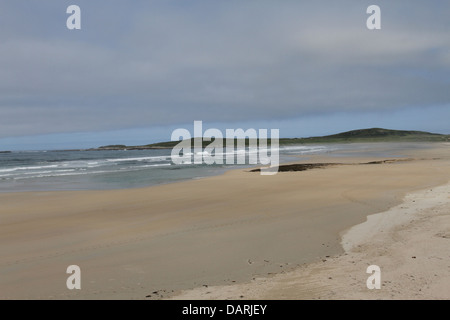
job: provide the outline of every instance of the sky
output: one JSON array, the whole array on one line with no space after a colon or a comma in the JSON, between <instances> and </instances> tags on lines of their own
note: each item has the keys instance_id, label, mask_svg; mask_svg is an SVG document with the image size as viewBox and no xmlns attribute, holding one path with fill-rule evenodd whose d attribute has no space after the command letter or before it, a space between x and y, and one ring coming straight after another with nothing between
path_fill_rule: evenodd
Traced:
<instances>
[{"instance_id":1,"label":"sky","mask_svg":"<svg viewBox=\"0 0 450 320\"><path fill-rule=\"evenodd\" d=\"M238 0L214 1L209 0L97 1L72 0L10 1L0 0L0 150L31 150L93 147L110 144L136 145L169 140L175 128L191 129L194 120L202 120L204 128L280 129L280 137L304 137L331 134L349 130L376 127L450 133L450 19L450 1L385 0L363 1ZM381 30L370 30L366 28L367 7L373 4L381 7ZM81 30L68 30L66 8L73 3L81 7Z\"/></svg>"}]
</instances>

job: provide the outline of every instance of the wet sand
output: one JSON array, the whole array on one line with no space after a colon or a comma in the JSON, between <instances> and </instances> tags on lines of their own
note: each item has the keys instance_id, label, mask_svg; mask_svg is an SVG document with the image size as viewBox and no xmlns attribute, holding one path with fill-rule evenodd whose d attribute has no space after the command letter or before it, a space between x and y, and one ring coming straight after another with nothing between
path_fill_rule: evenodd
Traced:
<instances>
[{"instance_id":1,"label":"wet sand","mask_svg":"<svg viewBox=\"0 0 450 320\"><path fill-rule=\"evenodd\" d=\"M384 211L401 203L407 193L444 184L450 175L449 146L445 144L433 144L434 148L424 149L402 150L402 161L392 161L370 164L360 163L384 160L395 160L397 156L368 158L321 156L308 159L307 163L345 163L349 165L330 165L305 171L281 172L270 177L246 170L233 170L223 175L204 179L138 189L102 191L14 193L0 195L0 299L159 299L177 295L183 290L197 288L212 289L204 292L220 292L210 286L232 285L297 270L307 264L318 263L345 253L341 243L342 232L365 221L368 215ZM82 290L71 290L66 289L66 267L74 264L81 267ZM308 295L290 295L280 287L278 291L268 291L263 296L270 299L301 298L314 298L314 289L308 290ZM209 294L203 298L226 298Z\"/></svg>"}]
</instances>

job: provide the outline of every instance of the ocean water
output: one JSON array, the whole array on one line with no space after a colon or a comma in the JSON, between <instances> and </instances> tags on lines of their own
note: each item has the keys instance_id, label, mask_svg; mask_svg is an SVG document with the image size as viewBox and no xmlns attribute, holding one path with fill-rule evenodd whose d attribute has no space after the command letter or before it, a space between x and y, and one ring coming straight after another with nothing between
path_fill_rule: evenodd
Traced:
<instances>
[{"instance_id":1,"label":"ocean water","mask_svg":"<svg viewBox=\"0 0 450 320\"><path fill-rule=\"evenodd\" d=\"M225 165L189 164L175 165L171 159L171 149L154 150L87 151L26 151L7 153L0 153L0 192L37 191L76 190L98 190L132 188L142 187L210 176L220 174L230 169L248 167L252 167L256 165ZM280 162L292 161L294 156L322 153L329 151L330 147L316 145L318 146L299 146L279 147ZM245 152L248 159L250 150L246 149ZM187 154L190 158L193 154ZM224 151L223 156L227 155Z\"/></svg>"}]
</instances>

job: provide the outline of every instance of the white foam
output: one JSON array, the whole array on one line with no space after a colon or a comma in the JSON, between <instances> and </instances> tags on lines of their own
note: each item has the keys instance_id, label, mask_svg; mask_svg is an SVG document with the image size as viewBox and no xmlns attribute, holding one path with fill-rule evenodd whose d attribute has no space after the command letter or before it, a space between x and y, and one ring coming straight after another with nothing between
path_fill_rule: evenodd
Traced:
<instances>
[{"instance_id":1,"label":"white foam","mask_svg":"<svg viewBox=\"0 0 450 320\"><path fill-rule=\"evenodd\" d=\"M65 176L87 175L93 174L106 173L109 171L100 171L82 172L78 172L80 171L72 173L68 173L56 174L58 173L50 174L44 174L27 177L18 177L14 179L16 180L20 180L36 178L56 177Z\"/></svg>"},{"instance_id":2,"label":"white foam","mask_svg":"<svg viewBox=\"0 0 450 320\"><path fill-rule=\"evenodd\" d=\"M144 157L126 158L111 159L107 159L104 161L111 162L117 162L136 161L160 161L167 160L168 156L155 156L151 157Z\"/></svg>"},{"instance_id":3,"label":"white foam","mask_svg":"<svg viewBox=\"0 0 450 320\"><path fill-rule=\"evenodd\" d=\"M51 165L47 166L40 166L22 167L18 167L6 169L0 169L0 172L13 172L21 170L34 170L50 168L55 168L59 166L57 165Z\"/></svg>"}]
</instances>

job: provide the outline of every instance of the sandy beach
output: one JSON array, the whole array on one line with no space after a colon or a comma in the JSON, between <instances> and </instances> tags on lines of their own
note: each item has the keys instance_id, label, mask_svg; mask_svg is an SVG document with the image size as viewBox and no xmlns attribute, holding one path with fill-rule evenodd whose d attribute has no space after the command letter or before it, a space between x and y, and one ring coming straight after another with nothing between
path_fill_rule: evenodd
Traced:
<instances>
[{"instance_id":1,"label":"sandy beach","mask_svg":"<svg viewBox=\"0 0 450 320\"><path fill-rule=\"evenodd\" d=\"M167 298L200 299L329 299L450 298L449 206L450 143L435 143L426 148L412 148L390 156L353 157L317 156L295 163L336 163L325 167L267 176L241 169L227 172L223 175L196 180L138 189L102 191L0 193L0 299L162 299ZM379 290L367 290L366 285L366 267L372 264L380 265L383 287ZM77 265L81 267L82 290L68 290L66 285L68 265Z\"/></svg>"},{"instance_id":2,"label":"sandy beach","mask_svg":"<svg viewBox=\"0 0 450 320\"><path fill-rule=\"evenodd\" d=\"M303 299L409 299L450 299L450 252L449 248L450 234L450 183L442 186L408 194L403 203L384 212L369 216L367 221L352 228L343 234L342 244L345 250L344 254L329 256L314 263L308 264L290 272L284 272L271 277L256 278L251 282L237 285L200 288L182 292L172 299L210 299L227 300L257 299L261 300L270 299L296 300ZM367 288L366 281L371 274L367 273L367 268L372 265L377 265L380 269L380 290Z\"/></svg>"}]
</instances>

